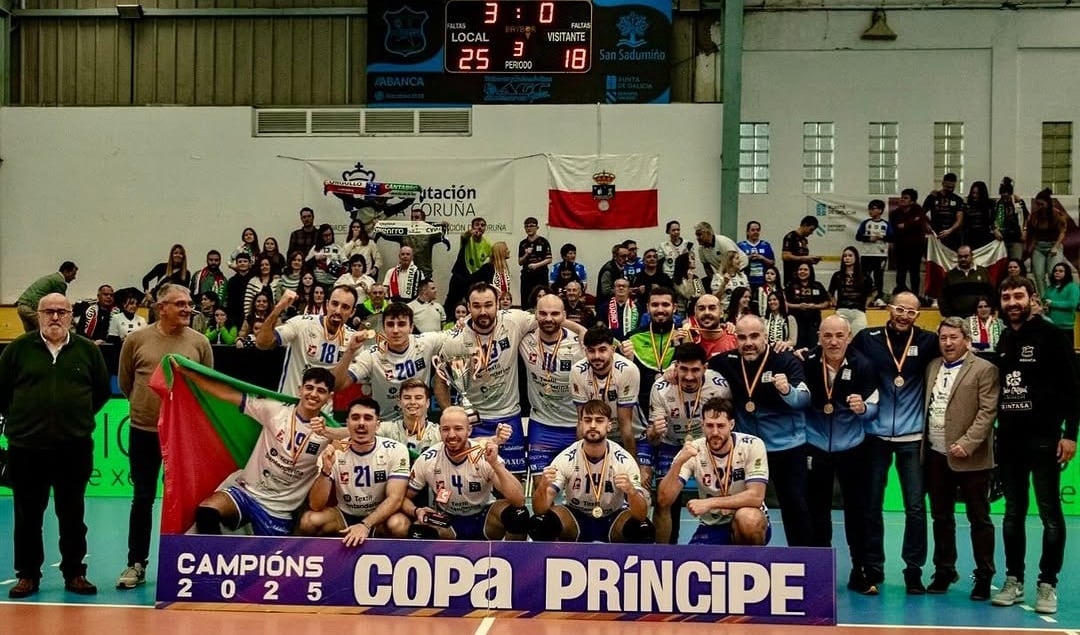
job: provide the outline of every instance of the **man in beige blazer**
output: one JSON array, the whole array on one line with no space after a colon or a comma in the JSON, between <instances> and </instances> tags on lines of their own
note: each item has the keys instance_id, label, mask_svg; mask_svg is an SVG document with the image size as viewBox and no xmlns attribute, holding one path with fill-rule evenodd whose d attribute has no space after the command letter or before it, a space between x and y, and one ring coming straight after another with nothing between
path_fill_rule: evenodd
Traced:
<instances>
[{"instance_id":1,"label":"man in beige blazer","mask_svg":"<svg viewBox=\"0 0 1080 635\"><path fill-rule=\"evenodd\" d=\"M975 566L975 582L970 596L973 601L986 601L990 595L990 582L994 572L994 528L990 517L989 490L993 460L992 442L999 395L998 369L992 364L975 356L969 349L971 337L965 321L955 316L943 320L937 330L942 357L931 362L926 372L926 423L923 445L924 473L930 504L934 542L933 561L936 569L927 593L945 593L950 585L959 580L955 566L957 561L955 507L958 490L971 526L971 537Z\"/></svg>"}]
</instances>

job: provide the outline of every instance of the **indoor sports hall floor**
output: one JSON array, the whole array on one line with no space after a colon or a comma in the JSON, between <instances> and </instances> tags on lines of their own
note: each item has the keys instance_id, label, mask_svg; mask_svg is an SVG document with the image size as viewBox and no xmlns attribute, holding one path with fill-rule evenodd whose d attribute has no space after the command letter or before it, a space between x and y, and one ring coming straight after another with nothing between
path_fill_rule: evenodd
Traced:
<instances>
[{"instance_id":1,"label":"indoor sports hall floor","mask_svg":"<svg viewBox=\"0 0 1080 635\"><path fill-rule=\"evenodd\" d=\"M46 532L47 563L40 593L29 601L9 602L6 591L14 583L10 537L12 522L11 498L1 497L0 508L0 632L21 635L41 633L71 635L114 633L220 635L245 632L282 634L377 632L381 635L416 635L417 631L432 635L655 635L704 635L716 625L667 622L661 631L651 622L606 622L601 614L591 621L390 617L296 613L245 613L226 611L153 610L155 561L151 563L148 584L135 590L120 592L112 587L125 563L128 500L120 499L88 499L87 522L89 529L88 578L99 587L99 595L87 598L65 593L57 565L55 518L47 511ZM1070 541L1059 586L1059 613L1052 616L1037 615L1028 605L1006 608L992 607L988 602L974 603L968 599L971 555L965 519L958 517L958 543L962 580L943 596L906 596L898 558L903 519L902 513L886 513L887 579L879 597L862 597L842 588L848 573L846 547L837 548L838 620L841 627L826 630L848 633L902 629L910 633L1019 632L1035 630L1080 635L1080 529L1080 517L1066 518ZM1028 520L1028 600L1033 603L1041 526L1036 516ZM807 627L742 625L738 629L753 634L793 634ZM773 544L784 544L778 512L773 514ZM999 532L996 543L997 584L1001 583L1003 562ZM682 532L684 541L693 532L693 523L684 517ZM843 543L839 515L835 515L835 544Z\"/></svg>"}]
</instances>

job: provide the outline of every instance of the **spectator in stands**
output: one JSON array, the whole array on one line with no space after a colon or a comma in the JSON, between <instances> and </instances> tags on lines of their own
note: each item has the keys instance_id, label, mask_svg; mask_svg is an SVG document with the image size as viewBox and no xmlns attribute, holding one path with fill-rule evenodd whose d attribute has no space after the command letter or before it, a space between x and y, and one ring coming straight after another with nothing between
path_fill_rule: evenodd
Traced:
<instances>
[{"instance_id":1,"label":"spectator in stands","mask_svg":"<svg viewBox=\"0 0 1080 635\"><path fill-rule=\"evenodd\" d=\"M597 312L601 312L606 308L608 300L614 295L614 281L623 276L623 269L629 256L629 250L621 243L617 243L611 248L612 259L604 264L599 271L597 278L596 303Z\"/></svg>"},{"instance_id":2,"label":"spectator in stands","mask_svg":"<svg viewBox=\"0 0 1080 635\"><path fill-rule=\"evenodd\" d=\"M571 282L578 282L584 289L584 284L579 278L572 263L560 262L555 267L553 273L555 277L552 283L551 287L553 291L561 295L565 294L565 286Z\"/></svg>"},{"instance_id":3,"label":"spectator in stands","mask_svg":"<svg viewBox=\"0 0 1080 635\"><path fill-rule=\"evenodd\" d=\"M1077 306L1080 301L1080 288L1074 280L1072 269L1066 262L1059 262L1051 268L1050 281L1043 293L1042 298L1044 306L1044 313L1049 320L1066 334L1069 342L1073 342L1073 333L1076 320Z\"/></svg>"},{"instance_id":4,"label":"spectator in stands","mask_svg":"<svg viewBox=\"0 0 1080 635\"><path fill-rule=\"evenodd\" d=\"M401 237L397 237L377 235L376 238L383 238L389 241L410 246L413 250L413 259L425 278L433 279L433 250L436 244L444 244L449 251L450 245L445 236L448 226L447 222L438 222L433 224L442 228L442 234L407 234ZM413 207L410 213L410 221L415 222L426 222L426 214L421 207Z\"/></svg>"},{"instance_id":5,"label":"spectator in stands","mask_svg":"<svg viewBox=\"0 0 1080 635\"><path fill-rule=\"evenodd\" d=\"M939 311L943 317L960 317L965 319L975 314L975 308L979 297L994 295L994 291L988 269L974 264L971 246L962 245L956 250L957 266L947 272L943 283L939 301Z\"/></svg>"},{"instance_id":6,"label":"spectator in stands","mask_svg":"<svg viewBox=\"0 0 1080 635\"><path fill-rule=\"evenodd\" d=\"M267 320L263 318L252 316L247 317L244 325L241 329L235 342L234 346L239 349L254 349L258 347L256 342L257 334Z\"/></svg>"},{"instance_id":7,"label":"spectator in stands","mask_svg":"<svg viewBox=\"0 0 1080 635\"><path fill-rule=\"evenodd\" d=\"M314 211L309 207L302 207L299 212L300 219L302 224L301 228L291 231L287 252L299 251L306 255L314 245L316 240L317 231L314 225Z\"/></svg>"},{"instance_id":8,"label":"spectator in stands","mask_svg":"<svg viewBox=\"0 0 1080 635\"><path fill-rule=\"evenodd\" d=\"M253 300L251 311L246 315L244 323L239 332L241 337L258 332L256 325L257 322L264 322L270 317L273 299L265 288L257 294Z\"/></svg>"},{"instance_id":9,"label":"spectator in stands","mask_svg":"<svg viewBox=\"0 0 1080 635\"><path fill-rule=\"evenodd\" d=\"M212 345L234 346L238 336L238 330L236 326L231 323L225 310L220 307L214 310L213 321L207 328L205 332L206 337Z\"/></svg>"},{"instance_id":10,"label":"spectator in stands","mask_svg":"<svg viewBox=\"0 0 1080 635\"><path fill-rule=\"evenodd\" d=\"M456 327L459 322L462 323L469 318L469 310L464 301L463 301L454 307L454 312L453 319L448 321L444 326L442 330L450 330Z\"/></svg>"},{"instance_id":11,"label":"spectator in stands","mask_svg":"<svg viewBox=\"0 0 1080 635\"><path fill-rule=\"evenodd\" d=\"M245 301L248 284L252 276L250 257L246 253L242 252L237 255L235 264L236 272L228 281L226 286L225 305L231 321L238 323L242 322L245 315Z\"/></svg>"},{"instance_id":12,"label":"spectator in stands","mask_svg":"<svg viewBox=\"0 0 1080 635\"><path fill-rule=\"evenodd\" d=\"M677 221L669 221L665 227L665 231L668 236L668 240L661 243L658 248L661 269L664 274L670 278L674 276L675 261L678 257L692 249L693 244L684 240L681 236L681 224Z\"/></svg>"},{"instance_id":13,"label":"spectator in stands","mask_svg":"<svg viewBox=\"0 0 1080 635\"><path fill-rule=\"evenodd\" d=\"M390 304L387 298L386 286L377 282L369 288L368 299L364 302L356 305L355 316L352 320L352 326L357 329L369 328L382 332L382 313Z\"/></svg>"},{"instance_id":14,"label":"spectator in stands","mask_svg":"<svg viewBox=\"0 0 1080 635\"><path fill-rule=\"evenodd\" d=\"M552 263L553 257L550 244L546 238L538 235L538 220L534 217L527 217L524 222L525 238L519 242L518 251L518 263L521 267L520 282L520 296L523 302L523 309L529 310L535 306L528 303L533 288L537 286L543 286L547 281L548 266Z\"/></svg>"},{"instance_id":15,"label":"spectator in stands","mask_svg":"<svg viewBox=\"0 0 1080 635\"><path fill-rule=\"evenodd\" d=\"M367 272L373 279L377 279L383 269L383 257L376 241L371 239L364 224L358 220L353 220L349 226L347 239L342 247L342 256L343 260L349 260L356 255L362 255L367 266Z\"/></svg>"},{"instance_id":16,"label":"spectator in stands","mask_svg":"<svg viewBox=\"0 0 1080 635\"><path fill-rule=\"evenodd\" d=\"M782 283L780 271L775 265L765 267L764 278L764 283L761 287L757 289L754 300L751 304L755 304L757 315L763 315L767 312L768 300L768 296L773 293L779 293L782 297L784 288Z\"/></svg>"},{"instance_id":17,"label":"spectator in stands","mask_svg":"<svg viewBox=\"0 0 1080 635\"><path fill-rule=\"evenodd\" d=\"M1004 328L1004 322L998 317L995 305L991 302L987 296L977 298L976 309L976 314L967 319L968 330L971 336L971 348L980 353L994 353Z\"/></svg>"},{"instance_id":18,"label":"spectator in stands","mask_svg":"<svg viewBox=\"0 0 1080 635\"><path fill-rule=\"evenodd\" d=\"M920 270L922 259L926 252L926 237L930 232L929 222L926 212L917 204L918 192L910 188L902 190L898 206L890 213L889 222L893 230L894 242L894 256L896 263L896 289L909 291L918 296L922 290L920 283ZM909 277L910 285L905 284Z\"/></svg>"},{"instance_id":19,"label":"spectator in stands","mask_svg":"<svg viewBox=\"0 0 1080 635\"><path fill-rule=\"evenodd\" d=\"M940 189L932 191L923 202L922 208L928 214L930 227L942 244L955 251L963 241L962 231L966 206L964 200L955 191L958 179L956 173L947 173L943 176Z\"/></svg>"},{"instance_id":20,"label":"spectator in stands","mask_svg":"<svg viewBox=\"0 0 1080 635\"><path fill-rule=\"evenodd\" d=\"M748 314L758 315L751 304L751 290L747 287L738 287L733 291L725 313L725 323L732 325L732 333L738 318Z\"/></svg>"},{"instance_id":21,"label":"spectator in stands","mask_svg":"<svg viewBox=\"0 0 1080 635\"><path fill-rule=\"evenodd\" d=\"M686 314L694 299L704 294L705 290L702 282L696 273L696 258L692 250L678 256L675 261L675 268L673 277L675 297L675 311L676 321L680 321Z\"/></svg>"},{"instance_id":22,"label":"spectator in stands","mask_svg":"<svg viewBox=\"0 0 1080 635\"><path fill-rule=\"evenodd\" d=\"M1009 258L1006 267L1006 278L1029 278L1027 267L1022 259L1016 258Z\"/></svg>"},{"instance_id":23,"label":"spectator in stands","mask_svg":"<svg viewBox=\"0 0 1080 635\"><path fill-rule=\"evenodd\" d=\"M260 250L258 238L256 231L251 227L247 227L242 230L241 243L231 252L228 263L228 267L237 272L236 263L237 254L243 253L247 254L251 262L255 261L256 257L260 254Z\"/></svg>"},{"instance_id":24,"label":"spectator in stands","mask_svg":"<svg viewBox=\"0 0 1080 635\"><path fill-rule=\"evenodd\" d=\"M273 276L280 276L283 272L285 268L285 255L280 251L276 238L272 237L267 237L263 242L263 248L260 256L265 256L271 259L272 267Z\"/></svg>"},{"instance_id":25,"label":"spectator in stands","mask_svg":"<svg viewBox=\"0 0 1080 635\"><path fill-rule=\"evenodd\" d=\"M360 254L354 254L349 259L349 268L347 272L342 274L335 283L335 287L343 285L352 287L356 290L358 298L358 302L362 302L367 299L368 290L375 280L366 273L367 264L364 256Z\"/></svg>"},{"instance_id":26,"label":"spectator in stands","mask_svg":"<svg viewBox=\"0 0 1080 635\"><path fill-rule=\"evenodd\" d=\"M297 294L297 300L288 307L285 312L285 320L298 315L306 314L306 306L314 302L314 289L319 286L315 281L313 272L309 271L305 271L300 278L300 282L295 290Z\"/></svg>"},{"instance_id":27,"label":"spectator in stands","mask_svg":"<svg viewBox=\"0 0 1080 635\"><path fill-rule=\"evenodd\" d=\"M266 294L270 296L270 306L274 304L274 294L273 290L278 284L278 276L273 273L273 264L272 259L264 255L260 254L255 260L254 272L248 282L245 293L244 310L245 315L252 313L254 298L260 294Z\"/></svg>"},{"instance_id":28,"label":"spectator in stands","mask_svg":"<svg viewBox=\"0 0 1080 635\"><path fill-rule=\"evenodd\" d=\"M615 339L621 340L638 326L640 319L639 309L636 302L630 296L630 282L624 278L620 278L615 281L614 288L615 292L613 297L607 303L606 311L601 317ZM593 322L578 322L584 326L591 327ZM575 321L567 311L567 317Z\"/></svg>"},{"instance_id":29,"label":"spectator in stands","mask_svg":"<svg viewBox=\"0 0 1080 635\"><path fill-rule=\"evenodd\" d=\"M451 277L446 299L445 305L449 312L460 300L464 298L474 276L479 269L491 260L492 246L484 236L486 231L487 223L485 219L478 217L471 220L469 231L462 234L460 238L458 254L451 271Z\"/></svg>"},{"instance_id":30,"label":"spectator in stands","mask_svg":"<svg viewBox=\"0 0 1080 635\"><path fill-rule=\"evenodd\" d=\"M846 318L853 337L868 324L865 311L874 290L873 282L864 274L859 253L854 247L848 246L841 253L841 268L831 276L828 291L838 314Z\"/></svg>"},{"instance_id":31,"label":"spectator in stands","mask_svg":"<svg viewBox=\"0 0 1080 635\"><path fill-rule=\"evenodd\" d=\"M131 333L147 325L146 319L137 314L139 303L139 297L132 295L122 296L121 303L122 309L120 314L111 319L107 337L107 341L114 344L120 344Z\"/></svg>"},{"instance_id":32,"label":"spectator in stands","mask_svg":"<svg viewBox=\"0 0 1080 635\"><path fill-rule=\"evenodd\" d=\"M725 236L716 234L709 222L699 222L695 227L695 234L698 240L698 259L703 265L706 279L710 278L722 269L728 254L734 252L737 259L737 266L739 270L745 269L748 263L746 256L734 241Z\"/></svg>"},{"instance_id":33,"label":"spectator in stands","mask_svg":"<svg viewBox=\"0 0 1080 635\"><path fill-rule=\"evenodd\" d=\"M508 310L513 308L513 298L512 294L508 288L507 291L498 295L498 305L500 310Z\"/></svg>"},{"instance_id":34,"label":"spectator in stands","mask_svg":"<svg viewBox=\"0 0 1080 635\"><path fill-rule=\"evenodd\" d=\"M480 267L472 276L471 283L485 282L492 285L497 291L500 298L511 294L510 265L510 253L508 245L500 240L492 245L489 261Z\"/></svg>"},{"instance_id":35,"label":"spectator in stands","mask_svg":"<svg viewBox=\"0 0 1080 635\"><path fill-rule=\"evenodd\" d=\"M766 307L765 318L767 340L770 346L778 342L784 342L793 348L797 345L799 330L798 325L794 317L788 313L786 302L783 292L777 290L769 292L764 303Z\"/></svg>"},{"instance_id":36,"label":"spectator in stands","mask_svg":"<svg viewBox=\"0 0 1080 635\"><path fill-rule=\"evenodd\" d=\"M79 334L84 336L98 344L104 343L108 338L110 321L121 313L120 309L115 304L115 294L112 286L106 284L99 287L97 293L97 302L87 308L77 330Z\"/></svg>"},{"instance_id":37,"label":"spectator in stands","mask_svg":"<svg viewBox=\"0 0 1080 635\"><path fill-rule=\"evenodd\" d=\"M191 283L191 275L187 268L186 249L181 244L174 244L170 249L168 260L153 267L142 279L142 287L146 302L151 304L158 288L165 284L178 284L190 289Z\"/></svg>"},{"instance_id":38,"label":"spectator in stands","mask_svg":"<svg viewBox=\"0 0 1080 635\"><path fill-rule=\"evenodd\" d=\"M299 285L301 277L306 270L305 255L299 251L289 252L285 268L282 273L277 279L275 288L273 289L275 298L281 298L286 290L296 291Z\"/></svg>"},{"instance_id":39,"label":"spectator in stands","mask_svg":"<svg viewBox=\"0 0 1080 635\"><path fill-rule=\"evenodd\" d=\"M572 321L587 327L593 325L596 321L596 316L592 308L586 301L583 295L581 284L575 281L570 281L564 288L563 298L564 298L566 318Z\"/></svg>"},{"instance_id":40,"label":"spectator in stands","mask_svg":"<svg viewBox=\"0 0 1080 635\"><path fill-rule=\"evenodd\" d=\"M631 293L639 305L639 311L645 312L644 300L650 290L655 287L671 288L673 284L672 280L661 269L659 252L655 249L647 249L643 255L643 269L632 282Z\"/></svg>"},{"instance_id":41,"label":"spectator in stands","mask_svg":"<svg viewBox=\"0 0 1080 635\"><path fill-rule=\"evenodd\" d=\"M404 245L399 250L397 266L386 272L384 283L391 301L406 303L410 302L418 296L420 284L422 280L422 274L417 266L413 261L413 252L411 247Z\"/></svg>"},{"instance_id":42,"label":"spectator in stands","mask_svg":"<svg viewBox=\"0 0 1080 635\"><path fill-rule=\"evenodd\" d=\"M220 300L216 293L210 292L197 295L194 299L198 304L198 310L192 313L192 321L189 326L194 330L201 332L205 332L209 325L212 325L214 321L214 313L219 306Z\"/></svg>"},{"instance_id":43,"label":"spectator in stands","mask_svg":"<svg viewBox=\"0 0 1080 635\"><path fill-rule=\"evenodd\" d=\"M1057 209L1054 204L1052 191L1048 188L1042 190L1036 195L1032 212L1028 223L1026 235L1027 241L1027 250L1031 253L1032 273L1038 294L1042 296L1047 284L1047 275L1051 267L1063 254L1063 244L1067 228L1066 216L1063 211Z\"/></svg>"},{"instance_id":44,"label":"spectator in stands","mask_svg":"<svg viewBox=\"0 0 1080 635\"><path fill-rule=\"evenodd\" d=\"M994 202L989 199L988 187L984 181L976 181L970 187L964 214L963 241L974 250L978 249L994 240L993 230L994 212Z\"/></svg>"},{"instance_id":45,"label":"spectator in stands","mask_svg":"<svg viewBox=\"0 0 1080 635\"><path fill-rule=\"evenodd\" d=\"M884 277L888 256L888 242L893 240L893 231L888 221L882 218L885 207L885 202L879 199L873 199L868 205L868 218L862 221L856 231L856 240L866 244L862 247L861 264L862 271L872 278L876 297L874 305L880 307L885 307Z\"/></svg>"},{"instance_id":46,"label":"spectator in stands","mask_svg":"<svg viewBox=\"0 0 1080 635\"><path fill-rule=\"evenodd\" d=\"M748 288L750 283L747 276L740 266L740 259L743 252L729 251L722 258L720 267L712 276L709 283L709 287L712 294L717 296L720 300L722 311L726 312L733 291L738 288Z\"/></svg>"},{"instance_id":47,"label":"spectator in stands","mask_svg":"<svg viewBox=\"0 0 1080 635\"><path fill-rule=\"evenodd\" d=\"M314 270L317 283L325 288L333 285L340 273L343 257L341 245L337 244L332 226L327 223L319 226L315 244L307 255L306 260L313 263Z\"/></svg>"},{"instance_id":48,"label":"spectator in stands","mask_svg":"<svg viewBox=\"0 0 1080 635\"><path fill-rule=\"evenodd\" d=\"M1019 259L1023 257L1026 240L1026 232L1029 215L1026 204L1022 198L1015 195L1013 180L1006 175L999 186L999 197L994 206L994 211L992 231L996 239L1004 242L1009 257L1013 259Z\"/></svg>"},{"instance_id":49,"label":"spectator in stands","mask_svg":"<svg viewBox=\"0 0 1080 635\"><path fill-rule=\"evenodd\" d=\"M408 304L413 313L413 322L415 330L420 333L440 331L446 321L446 314L443 306L436 302L437 292L435 281L426 278L421 284L417 298Z\"/></svg>"},{"instance_id":50,"label":"spectator in stands","mask_svg":"<svg viewBox=\"0 0 1080 635\"><path fill-rule=\"evenodd\" d=\"M815 345L821 321L821 311L831 307L830 296L825 287L816 280L813 268L809 262L801 262L798 266L794 279L788 282L785 292L788 310L795 319L798 326L797 348L810 348Z\"/></svg>"},{"instance_id":51,"label":"spectator in stands","mask_svg":"<svg viewBox=\"0 0 1080 635\"><path fill-rule=\"evenodd\" d=\"M221 254L216 250L209 250L206 255L206 266L193 275L190 290L195 296L209 291L215 293L219 298L223 296L226 286L227 280L220 267L221 263Z\"/></svg>"},{"instance_id":52,"label":"spectator in stands","mask_svg":"<svg viewBox=\"0 0 1080 635\"><path fill-rule=\"evenodd\" d=\"M746 271L747 276L753 296L757 296L757 290L763 286L765 282L764 277L766 268L775 266L775 255L770 243L760 239L761 223L753 219L746 224L746 239L738 243L738 247L747 257L748 263Z\"/></svg>"},{"instance_id":53,"label":"spectator in stands","mask_svg":"<svg viewBox=\"0 0 1080 635\"><path fill-rule=\"evenodd\" d=\"M554 289L558 291L571 279L575 279L580 282L584 294L587 290L587 273L584 265L576 262L577 247L571 243L562 244L560 251L561 260L552 267L550 280ZM572 276L563 272L572 272Z\"/></svg>"},{"instance_id":54,"label":"spectator in stands","mask_svg":"<svg viewBox=\"0 0 1080 635\"><path fill-rule=\"evenodd\" d=\"M696 299L689 311L690 315L681 328L684 334L683 341L691 341L700 345L705 351L707 360L716 355L730 351L737 347L734 324L724 321L725 316L720 309L720 300L714 295L706 293Z\"/></svg>"},{"instance_id":55,"label":"spectator in stands","mask_svg":"<svg viewBox=\"0 0 1080 635\"><path fill-rule=\"evenodd\" d=\"M632 284L636 281L637 276L643 271L644 267L643 259L638 256L638 247L637 242L631 239L627 239L622 243L628 252L628 256L624 266L623 273L627 280Z\"/></svg>"},{"instance_id":56,"label":"spectator in stands","mask_svg":"<svg viewBox=\"0 0 1080 635\"><path fill-rule=\"evenodd\" d=\"M796 279L796 272L800 264L806 264L812 269L821 260L821 256L811 256L808 246L808 238L819 226L819 221L815 216L808 215L803 217L798 228L784 235L782 246L783 279L788 285ZM816 338L817 329L816 324L813 331L808 337Z\"/></svg>"},{"instance_id":57,"label":"spectator in stands","mask_svg":"<svg viewBox=\"0 0 1080 635\"><path fill-rule=\"evenodd\" d=\"M326 288L321 285L316 284L311 291L310 300L304 305L303 310L305 315L311 315L322 316L326 314Z\"/></svg>"}]
</instances>

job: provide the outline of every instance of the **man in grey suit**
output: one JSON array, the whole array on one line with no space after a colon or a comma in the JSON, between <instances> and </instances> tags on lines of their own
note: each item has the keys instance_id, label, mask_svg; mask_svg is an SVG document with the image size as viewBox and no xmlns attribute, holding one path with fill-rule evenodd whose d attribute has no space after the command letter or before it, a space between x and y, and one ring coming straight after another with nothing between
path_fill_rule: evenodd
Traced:
<instances>
[{"instance_id":1,"label":"man in grey suit","mask_svg":"<svg viewBox=\"0 0 1080 635\"><path fill-rule=\"evenodd\" d=\"M998 369L992 364L975 356L969 349L971 338L965 319L950 317L943 320L937 330L942 357L931 362L926 371L926 394L927 422L923 444L925 480L929 496L934 542L933 560L936 571L926 592L941 594L959 579L956 570L957 561L955 506L958 490L970 524L972 547L975 563L975 581L970 597L977 602L989 599L991 579L994 573L994 531L989 508L989 487L993 462L992 440L999 395Z\"/></svg>"}]
</instances>

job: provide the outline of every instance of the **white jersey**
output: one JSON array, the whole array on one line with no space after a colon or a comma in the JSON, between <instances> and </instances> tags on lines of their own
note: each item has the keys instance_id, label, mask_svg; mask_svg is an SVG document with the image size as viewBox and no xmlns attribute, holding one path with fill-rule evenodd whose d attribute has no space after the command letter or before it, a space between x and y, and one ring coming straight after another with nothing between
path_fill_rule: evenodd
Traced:
<instances>
[{"instance_id":1,"label":"white jersey","mask_svg":"<svg viewBox=\"0 0 1080 635\"><path fill-rule=\"evenodd\" d=\"M758 482L764 484L768 484L769 474L765 443L759 438L750 434L732 432L733 447L731 452L722 456L711 456L705 438L695 439L691 444L698 450L698 456L694 459L687 461L680 470L679 477L684 484L692 477L697 481L699 498L703 499L737 494L746 490L748 483ZM718 525L730 523L734 515L715 512L710 512L701 516L701 523L709 525ZM766 511L765 503L762 503L761 511Z\"/></svg>"},{"instance_id":2,"label":"white jersey","mask_svg":"<svg viewBox=\"0 0 1080 635\"><path fill-rule=\"evenodd\" d=\"M661 443L681 447L686 440L688 432L697 437L702 436L701 411L702 405L711 398L718 397L731 399L732 394L728 384L722 375L712 370L705 370L702 389L692 393L681 391L677 381L670 383L661 378L654 384L650 394L650 410L649 421L666 419L667 428L661 439Z\"/></svg>"},{"instance_id":3,"label":"white jersey","mask_svg":"<svg viewBox=\"0 0 1080 635\"><path fill-rule=\"evenodd\" d=\"M663 273L670 277L674 275L674 262L680 255L689 251L689 243L683 238L678 246L674 245L668 240L661 243L658 248L658 252L663 259L662 268Z\"/></svg>"},{"instance_id":4,"label":"white jersey","mask_svg":"<svg viewBox=\"0 0 1080 635\"><path fill-rule=\"evenodd\" d=\"M571 393L575 406L583 406L588 400L598 399L606 402L612 410L614 419L619 408L635 408L638 404L640 381L640 372L636 365L616 352L608 376L601 380L596 378L595 373L587 359L575 364L571 375Z\"/></svg>"},{"instance_id":5,"label":"white jersey","mask_svg":"<svg viewBox=\"0 0 1080 635\"><path fill-rule=\"evenodd\" d=\"M263 428L244 468L230 476L222 486L238 485L244 489L272 515L282 518L290 518L293 512L303 504L310 488L319 474L319 457L330 441L312 432L308 424L297 415L295 405L286 405L274 400L245 395L241 407L243 412L259 422Z\"/></svg>"},{"instance_id":6,"label":"white jersey","mask_svg":"<svg viewBox=\"0 0 1080 635\"><path fill-rule=\"evenodd\" d=\"M425 421L424 426L419 432L407 430L401 418L388 421L380 421L376 434L381 437L385 437L406 445L409 451L421 454L432 446L441 441L441 437L438 423Z\"/></svg>"},{"instance_id":7,"label":"white jersey","mask_svg":"<svg viewBox=\"0 0 1080 635\"><path fill-rule=\"evenodd\" d=\"M557 471L553 484L557 491L564 493L567 507L590 516L597 504L606 516L618 512L628 506L626 495L614 486L614 476L621 474L628 476L634 488L648 499L648 491L642 486L639 466L629 452L610 440L606 440L607 450L606 467L603 459L595 461L585 456L583 448L584 441L577 441L554 458L551 464ZM596 494L599 490L599 502Z\"/></svg>"},{"instance_id":8,"label":"white jersey","mask_svg":"<svg viewBox=\"0 0 1080 635\"><path fill-rule=\"evenodd\" d=\"M337 507L346 514L357 517L367 517L386 497L387 483L392 479L408 479L410 467L408 451L406 447L394 440L377 436L372 450L362 454L348 448L335 450L331 472L335 484Z\"/></svg>"},{"instance_id":9,"label":"white jersey","mask_svg":"<svg viewBox=\"0 0 1080 635\"><path fill-rule=\"evenodd\" d=\"M130 320L123 312L112 314L109 325L108 336L116 337L122 340L134 331L147 326L147 321L142 317L135 313Z\"/></svg>"},{"instance_id":10,"label":"white jersey","mask_svg":"<svg viewBox=\"0 0 1080 635\"><path fill-rule=\"evenodd\" d=\"M405 351L398 353L377 345L372 345L359 351L348 370L354 382L370 385L370 395L380 406L380 419L389 419L400 418L399 395L400 387L407 379L417 378L429 385L432 372L432 357L439 353L444 337L443 333L428 333L419 335L409 335L409 344Z\"/></svg>"},{"instance_id":11,"label":"white jersey","mask_svg":"<svg viewBox=\"0 0 1080 635\"><path fill-rule=\"evenodd\" d=\"M577 411L571 398L570 379L574 362L584 356L578 336L563 327L558 344L545 344L541 342L538 331L533 331L525 335L518 349L527 371L527 392L531 409L530 419L554 427L577 427Z\"/></svg>"},{"instance_id":12,"label":"white jersey","mask_svg":"<svg viewBox=\"0 0 1080 635\"><path fill-rule=\"evenodd\" d=\"M303 373L309 368L318 367L332 370L344 354L346 345L354 333L353 329L343 325L335 336L329 336L324 325L324 316L298 315L275 328L275 336L278 343L286 348L286 352L283 370L278 390L282 393L295 397L302 382Z\"/></svg>"},{"instance_id":13,"label":"white jersey","mask_svg":"<svg viewBox=\"0 0 1080 635\"><path fill-rule=\"evenodd\" d=\"M517 354L519 345L526 334L536 328L535 316L520 310L511 309L498 311L493 331L489 334L481 336L471 329L471 321L462 329L456 328L446 333L441 355L445 359L461 357L470 359L474 373L466 396L483 419L494 419L515 416L521 411L517 386L518 376Z\"/></svg>"},{"instance_id":14,"label":"white jersey","mask_svg":"<svg viewBox=\"0 0 1080 635\"><path fill-rule=\"evenodd\" d=\"M433 509L456 516L469 516L481 513L495 500L493 493L493 485L495 478L494 468L483 457L475 464L470 457L465 457L459 462L451 461L441 442L426 450L413 465L409 483L410 490L419 491L426 487L430 487ZM450 499L445 503L436 503L435 498L441 490L448 490ZM481 445L469 439L468 449ZM504 461L499 456L499 463Z\"/></svg>"}]
</instances>

